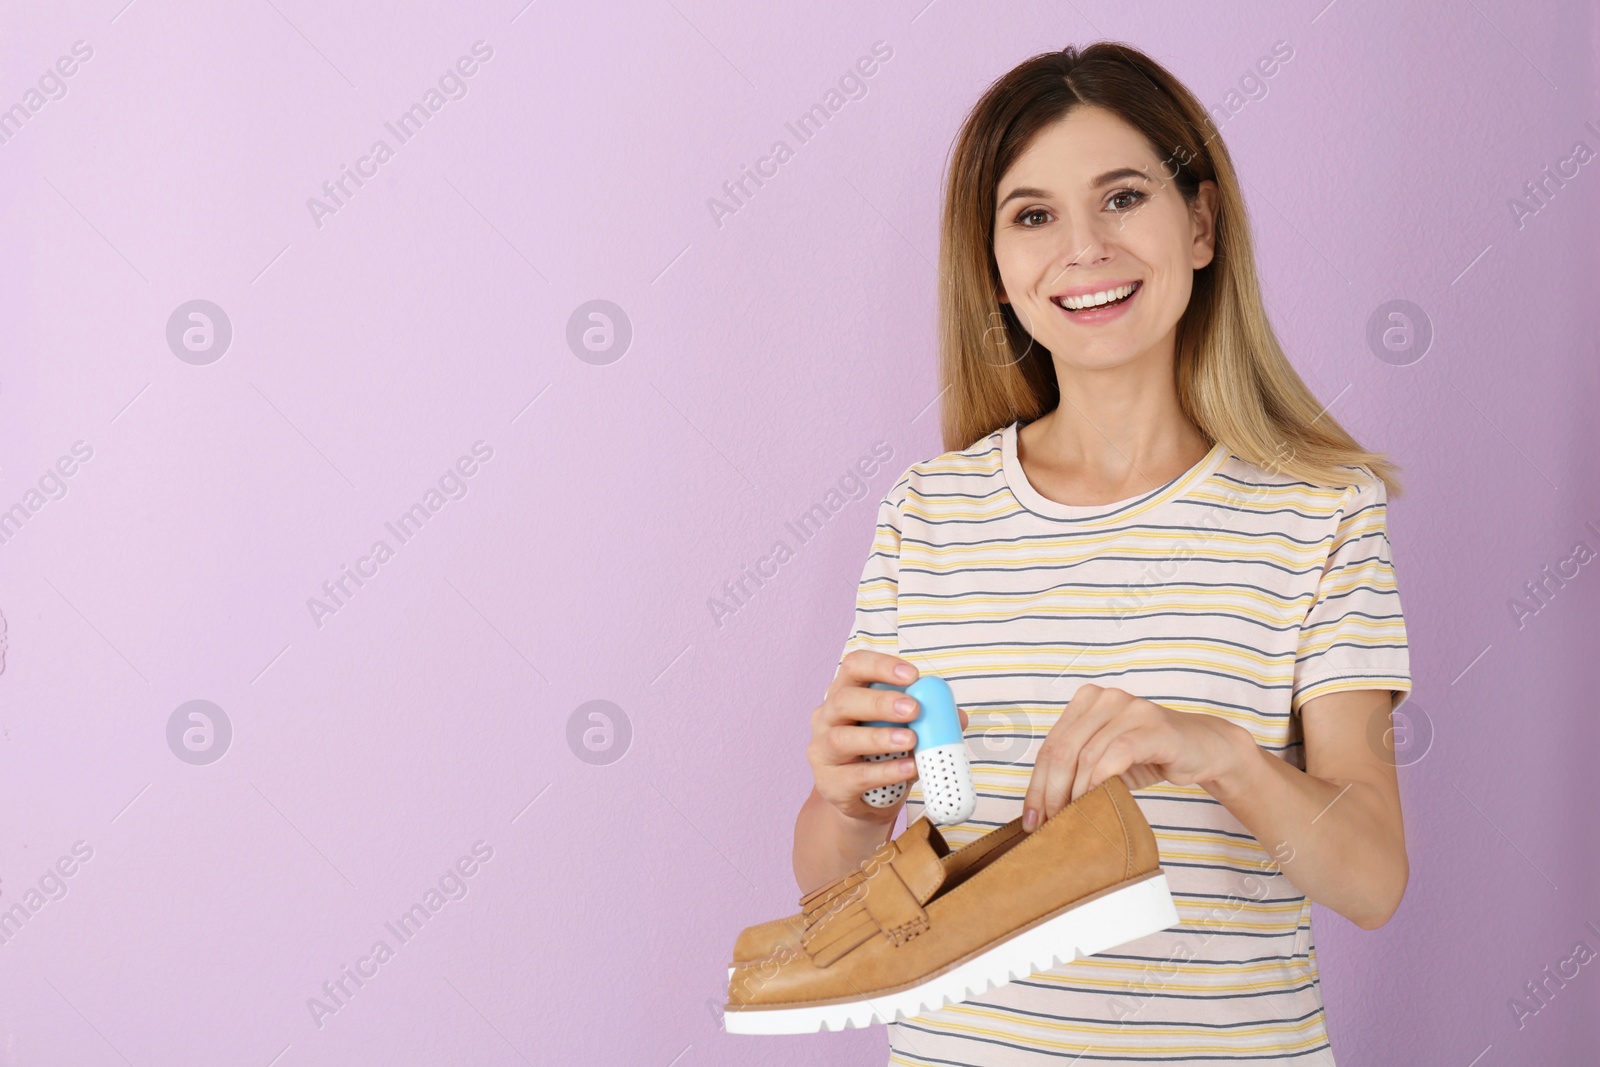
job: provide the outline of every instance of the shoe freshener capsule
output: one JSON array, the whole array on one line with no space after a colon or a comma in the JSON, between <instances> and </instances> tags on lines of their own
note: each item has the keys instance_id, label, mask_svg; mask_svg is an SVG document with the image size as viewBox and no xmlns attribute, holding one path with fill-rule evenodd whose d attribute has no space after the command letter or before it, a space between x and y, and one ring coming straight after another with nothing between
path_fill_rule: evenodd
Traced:
<instances>
[{"instance_id":1,"label":"shoe freshener capsule","mask_svg":"<svg viewBox=\"0 0 1600 1067\"><path fill-rule=\"evenodd\" d=\"M933 675L923 675L906 687L873 681L871 688L901 690L918 701L919 715L909 723L874 721L862 723L871 726L906 726L916 732L915 758L927 816L936 825L947 825L965 820L975 811L977 800L956 704L950 687L943 679ZM873 807L890 808L905 795L907 783L903 781L873 788L862 795L864 802ZM904 758L909 752L866 754L863 759L876 762Z\"/></svg>"}]
</instances>

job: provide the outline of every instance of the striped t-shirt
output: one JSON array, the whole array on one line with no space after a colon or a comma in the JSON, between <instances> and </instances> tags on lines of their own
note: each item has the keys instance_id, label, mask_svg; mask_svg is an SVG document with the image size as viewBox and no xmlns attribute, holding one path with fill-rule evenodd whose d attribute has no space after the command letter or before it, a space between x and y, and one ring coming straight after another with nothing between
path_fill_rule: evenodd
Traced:
<instances>
[{"instance_id":1,"label":"striped t-shirt","mask_svg":"<svg viewBox=\"0 0 1600 1067\"><path fill-rule=\"evenodd\" d=\"M1079 685L1091 680L1184 712L1219 715L1250 730L1259 746L1304 770L1300 708L1315 696L1348 689L1410 690L1408 647L1386 531L1386 489L1366 467L1351 467L1347 488L1318 487L1240 460L1219 443L1193 468L1156 490L1114 504L1077 506L1052 501L1028 484L1017 457L1017 422L967 447L909 467L880 502L874 546L859 583L854 628L845 646L894 653L947 680L970 721L965 735L979 801L971 818L940 831L957 848L1020 815L1038 747ZM1202 787L1161 784L1132 792L1156 836L1180 924L1081 961L1011 981L978 997L888 1026L892 1065L1055 1067L1144 1062L1200 1067L1254 1060L1332 1064L1317 970L1310 902L1277 867L1270 851ZM921 814L922 795L915 783L907 793L907 820Z\"/></svg>"}]
</instances>

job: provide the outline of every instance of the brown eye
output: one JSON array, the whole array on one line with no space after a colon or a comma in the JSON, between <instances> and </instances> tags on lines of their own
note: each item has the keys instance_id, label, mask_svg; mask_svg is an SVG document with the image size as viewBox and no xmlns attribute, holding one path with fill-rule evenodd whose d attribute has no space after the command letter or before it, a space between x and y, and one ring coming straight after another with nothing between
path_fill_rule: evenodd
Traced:
<instances>
[{"instance_id":1,"label":"brown eye","mask_svg":"<svg viewBox=\"0 0 1600 1067\"><path fill-rule=\"evenodd\" d=\"M1036 226L1028 224L1025 220L1037 216L1047 216L1048 213L1043 209L1039 208L1034 208L1024 212L1018 216L1016 221L1024 225L1025 228L1037 228Z\"/></svg>"},{"instance_id":2,"label":"brown eye","mask_svg":"<svg viewBox=\"0 0 1600 1067\"><path fill-rule=\"evenodd\" d=\"M1135 206L1146 198L1145 194L1136 190L1124 189L1116 192L1109 198L1108 203L1114 203L1124 196L1134 198L1124 206L1115 208L1115 210L1122 211L1128 210Z\"/></svg>"}]
</instances>

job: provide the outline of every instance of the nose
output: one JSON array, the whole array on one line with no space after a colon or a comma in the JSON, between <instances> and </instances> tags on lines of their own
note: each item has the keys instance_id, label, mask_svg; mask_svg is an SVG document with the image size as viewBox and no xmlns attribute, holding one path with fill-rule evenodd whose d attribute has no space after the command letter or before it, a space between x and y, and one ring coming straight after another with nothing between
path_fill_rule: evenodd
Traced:
<instances>
[{"instance_id":1,"label":"nose","mask_svg":"<svg viewBox=\"0 0 1600 1067\"><path fill-rule=\"evenodd\" d=\"M1075 244L1069 239L1057 253L1050 282L1052 286L1060 281L1072 268L1087 271L1099 266L1112 256L1111 242L1103 235L1091 232L1079 237Z\"/></svg>"},{"instance_id":2,"label":"nose","mask_svg":"<svg viewBox=\"0 0 1600 1067\"><path fill-rule=\"evenodd\" d=\"M1112 255L1118 219L1103 212L1092 211L1086 214L1072 213L1060 229L1062 244L1056 251L1052 284L1058 281L1073 267L1087 270L1103 264Z\"/></svg>"}]
</instances>

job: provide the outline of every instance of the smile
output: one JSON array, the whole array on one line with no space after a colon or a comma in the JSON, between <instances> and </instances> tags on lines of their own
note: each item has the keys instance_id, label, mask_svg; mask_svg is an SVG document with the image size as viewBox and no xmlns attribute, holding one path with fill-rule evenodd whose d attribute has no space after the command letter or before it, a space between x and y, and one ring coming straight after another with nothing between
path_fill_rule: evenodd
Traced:
<instances>
[{"instance_id":1,"label":"smile","mask_svg":"<svg viewBox=\"0 0 1600 1067\"><path fill-rule=\"evenodd\" d=\"M1127 302L1142 286L1142 282L1135 282L1128 285L1083 296L1052 298L1053 302L1066 311L1073 314L1086 311L1094 311L1118 305Z\"/></svg>"}]
</instances>

